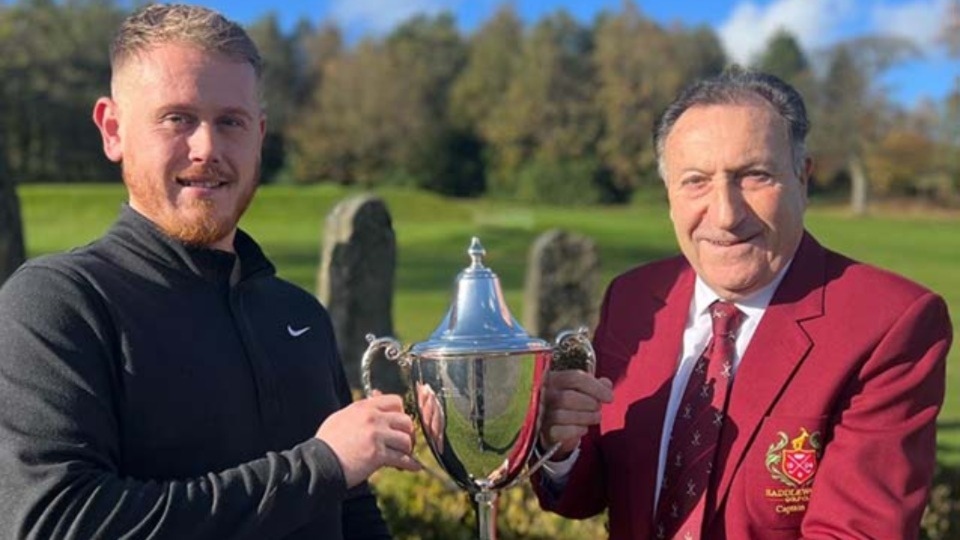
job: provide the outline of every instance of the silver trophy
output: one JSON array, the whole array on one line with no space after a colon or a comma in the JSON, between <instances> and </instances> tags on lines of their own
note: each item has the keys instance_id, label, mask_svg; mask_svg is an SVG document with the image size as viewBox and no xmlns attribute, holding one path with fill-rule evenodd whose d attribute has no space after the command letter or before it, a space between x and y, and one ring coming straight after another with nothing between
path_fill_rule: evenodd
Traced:
<instances>
[{"instance_id":1,"label":"silver trophy","mask_svg":"<svg viewBox=\"0 0 960 540\"><path fill-rule=\"evenodd\" d=\"M477 238L473 238L468 252L472 264L459 274L451 307L443 320L427 341L416 343L406 350L394 338L367 336L369 345L362 359L362 379L365 393L369 396L375 391L372 381L373 359L381 348L385 357L399 365L407 390L407 401L418 420L432 454L455 484L470 494L477 512L477 536L482 540L496 540L496 506L499 492L522 481L552 455L557 447L545 451L538 462L528 466L539 429L543 381L556 355L593 373L595 357L585 328L561 333L552 346L544 340L530 337L511 315L504 300L497 276L483 264L484 250Z\"/></svg>"}]
</instances>

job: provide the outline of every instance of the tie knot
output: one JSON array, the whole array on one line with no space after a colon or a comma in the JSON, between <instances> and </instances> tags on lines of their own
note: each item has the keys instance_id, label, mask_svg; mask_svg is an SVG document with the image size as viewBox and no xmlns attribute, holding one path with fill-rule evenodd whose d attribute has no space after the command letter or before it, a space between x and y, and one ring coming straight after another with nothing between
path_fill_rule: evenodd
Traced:
<instances>
[{"instance_id":1,"label":"tie knot","mask_svg":"<svg viewBox=\"0 0 960 540\"><path fill-rule=\"evenodd\" d=\"M710 305L710 310L712 321L712 329L714 337L722 337L733 338L737 331L742 318L742 313L733 303L725 301L719 300Z\"/></svg>"}]
</instances>

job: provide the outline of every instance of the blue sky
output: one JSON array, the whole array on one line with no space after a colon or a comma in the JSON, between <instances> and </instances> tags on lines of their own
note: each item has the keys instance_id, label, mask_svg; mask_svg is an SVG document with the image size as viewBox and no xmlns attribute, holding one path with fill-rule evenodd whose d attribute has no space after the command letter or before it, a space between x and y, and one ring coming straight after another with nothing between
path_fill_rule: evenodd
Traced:
<instances>
[{"instance_id":1,"label":"blue sky","mask_svg":"<svg viewBox=\"0 0 960 540\"><path fill-rule=\"evenodd\" d=\"M807 51L815 51L843 39L871 33L895 34L912 39L923 50L923 57L888 72L883 82L895 99L910 107L925 97L940 100L951 90L960 74L960 60L946 58L944 51L935 44L934 38L945 15L950 0L635 0L642 13L664 24L679 22L689 26L707 24L717 31L729 56L744 63L764 45L771 34L781 27L793 31ZM469 32L491 16L505 0L278 0L272 3L259 0L193 0L213 8L242 23L249 23L273 9L284 25L289 26L303 16L315 22L333 20L351 36L380 35L416 13L453 12L463 32ZM599 11L620 9L623 0L512 0L512 4L525 21L534 21L559 9L564 9L582 21L589 22Z\"/></svg>"}]
</instances>

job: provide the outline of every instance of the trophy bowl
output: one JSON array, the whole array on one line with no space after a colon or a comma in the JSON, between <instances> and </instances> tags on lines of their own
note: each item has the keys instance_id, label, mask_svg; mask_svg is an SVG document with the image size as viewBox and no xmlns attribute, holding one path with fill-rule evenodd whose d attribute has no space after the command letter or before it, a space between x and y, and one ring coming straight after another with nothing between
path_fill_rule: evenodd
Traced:
<instances>
[{"instance_id":1,"label":"trophy bowl","mask_svg":"<svg viewBox=\"0 0 960 540\"><path fill-rule=\"evenodd\" d=\"M529 336L511 315L504 301L498 277L482 263L485 252L476 237L467 251L473 262L457 276L453 302L444 319L427 341L417 343L406 349L394 338L367 336L369 345L362 359L361 374L365 393L370 396L378 390L373 383L373 358L379 350L399 365L409 391L406 396L432 454L448 477L471 496L477 512L477 536L482 540L496 540L496 516L498 493L524 479L552 455L556 448L545 451L537 463L528 465L535 445L541 417L541 396L544 380L554 358L559 355L569 355L582 359L582 368L593 373L595 357L585 328L560 333L553 344Z\"/></svg>"}]
</instances>

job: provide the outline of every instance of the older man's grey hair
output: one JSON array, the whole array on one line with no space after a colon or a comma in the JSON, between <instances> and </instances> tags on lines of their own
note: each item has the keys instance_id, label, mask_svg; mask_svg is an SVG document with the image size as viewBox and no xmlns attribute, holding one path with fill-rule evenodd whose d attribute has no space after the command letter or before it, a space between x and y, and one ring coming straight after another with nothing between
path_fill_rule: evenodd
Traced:
<instances>
[{"instance_id":1,"label":"older man's grey hair","mask_svg":"<svg viewBox=\"0 0 960 540\"><path fill-rule=\"evenodd\" d=\"M769 104L788 124L794 170L798 177L803 175L807 156L805 142L810 124L802 97L792 86L775 76L734 66L714 77L702 80L687 87L680 94L666 109L655 124L653 137L659 172L662 179L666 182L666 171L663 157L665 141L677 120L686 111L695 106L747 104L758 99Z\"/></svg>"}]
</instances>

